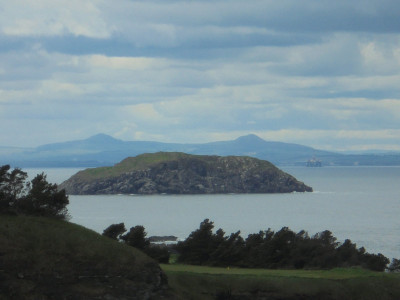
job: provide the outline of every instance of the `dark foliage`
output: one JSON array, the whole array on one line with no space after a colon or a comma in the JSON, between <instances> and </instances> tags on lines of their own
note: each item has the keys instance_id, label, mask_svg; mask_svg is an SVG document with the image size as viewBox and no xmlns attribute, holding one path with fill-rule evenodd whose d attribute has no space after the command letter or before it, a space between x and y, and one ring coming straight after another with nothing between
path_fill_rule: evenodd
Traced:
<instances>
[{"instance_id":1,"label":"dark foliage","mask_svg":"<svg viewBox=\"0 0 400 300\"><path fill-rule=\"evenodd\" d=\"M18 203L17 208L22 212L29 214L44 216L55 217L64 219L68 217L68 214L66 206L69 204L69 200L64 190L58 190L57 184L52 184L47 182L46 175L42 173L37 175L31 182L31 188L26 196L21 199Z\"/></svg>"},{"instance_id":2,"label":"dark foliage","mask_svg":"<svg viewBox=\"0 0 400 300\"><path fill-rule=\"evenodd\" d=\"M121 223L117 224L113 224L108 227L103 231L102 235L106 236L115 240L119 240L122 234L126 232L126 229L124 223Z\"/></svg>"},{"instance_id":3,"label":"dark foliage","mask_svg":"<svg viewBox=\"0 0 400 300\"><path fill-rule=\"evenodd\" d=\"M38 175L30 182L27 181L27 173L17 168L11 171L10 165L5 165L0 168L0 212L17 213L50 217L54 217L64 219L68 219L68 212L66 207L69 203L69 199L64 190L58 190L58 186L55 184L48 183L44 173Z\"/></svg>"},{"instance_id":4,"label":"dark foliage","mask_svg":"<svg viewBox=\"0 0 400 300\"><path fill-rule=\"evenodd\" d=\"M201 265L206 263L210 263L210 257L212 253L217 247L220 242L220 238L224 238L223 237L224 233L222 231L222 237L220 232L213 236L212 230L214 227L213 223L206 219L200 225L199 229L191 233L184 243L179 243L180 247L179 249L180 255L179 260L189 264Z\"/></svg>"},{"instance_id":5,"label":"dark foliage","mask_svg":"<svg viewBox=\"0 0 400 300\"><path fill-rule=\"evenodd\" d=\"M143 251L148 255L160 263L164 263L165 264L169 263L170 257L170 253L166 245L154 245L150 244L150 245L146 247Z\"/></svg>"},{"instance_id":6,"label":"dark foliage","mask_svg":"<svg viewBox=\"0 0 400 300\"><path fill-rule=\"evenodd\" d=\"M390 261L389 259L380 253L376 254L374 254L364 253L364 254L360 256L359 260L362 266L368 269L375 271L384 271L389 263Z\"/></svg>"},{"instance_id":7,"label":"dark foliage","mask_svg":"<svg viewBox=\"0 0 400 300\"><path fill-rule=\"evenodd\" d=\"M26 182L27 177L27 173L17 168L11 171L10 172L11 167L9 165L5 165L0 167L0 211L4 212L8 211L12 211L18 200L25 196L29 188L29 182Z\"/></svg>"},{"instance_id":8,"label":"dark foliage","mask_svg":"<svg viewBox=\"0 0 400 300\"><path fill-rule=\"evenodd\" d=\"M391 263L388 268L389 271L392 272L400 272L400 261L399 259L393 258Z\"/></svg>"},{"instance_id":9,"label":"dark foliage","mask_svg":"<svg viewBox=\"0 0 400 300\"><path fill-rule=\"evenodd\" d=\"M150 244L146 237L147 234L144 227L140 225L137 225L137 226L130 228L129 232L122 236L121 237L121 238L124 242L130 246L143 250Z\"/></svg>"},{"instance_id":10,"label":"dark foliage","mask_svg":"<svg viewBox=\"0 0 400 300\"><path fill-rule=\"evenodd\" d=\"M245 241L241 236L239 231L228 236L220 229L213 233L214 224L205 218L197 230L193 231L185 241L179 242L176 246L176 250L179 254L178 262L199 265L232 266L258 268L271 268L312 269L359 266L376 271L384 271L389 261L383 254L372 254L366 253L364 248L357 249L356 245L349 240L345 240L342 244L338 243L330 231L326 230L311 237L304 230L296 233L285 227L276 232L268 230L249 235Z\"/></svg>"},{"instance_id":11,"label":"dark foliage","mask_svg":"<svg viewBox=\"0 0 400 300\"><path fill-rule=\"evenodd\" d=\"M113 239L122 241L128 245L136 248L141 250L148 255L160 263L168 263L170 258L170 254L168 248L164 245L155 245L151 244L149 240L146 236L147 234L144 227L140 225L131 228L126 234L122 235L126 230L124 223L117 224L113 224L108 227L103 231L103 235L109 237Z\"/></svg>"}]
</instances>

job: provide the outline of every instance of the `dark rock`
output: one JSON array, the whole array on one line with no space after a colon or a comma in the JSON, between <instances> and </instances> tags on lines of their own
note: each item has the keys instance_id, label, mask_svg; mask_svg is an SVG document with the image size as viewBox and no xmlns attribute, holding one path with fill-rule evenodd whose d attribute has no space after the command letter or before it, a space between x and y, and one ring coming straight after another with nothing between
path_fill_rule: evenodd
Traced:
<instances>
[{"instance_id":1,"label":"dark rock","mask_svg":"<svg viewBox=\"0 0 400 300\"><path fill-rule=\"evenodd\" d=\"M146 154L127 159L111 168L87 169L76 174L59 186L71 194L192 194L248 193L273 193L310 192L312 188L297 180L292 176L282 171L267 161L249 157L233 156L228 157L192 155L181 153L157 153L153 154Z\"/></svg>"}]
</instances>

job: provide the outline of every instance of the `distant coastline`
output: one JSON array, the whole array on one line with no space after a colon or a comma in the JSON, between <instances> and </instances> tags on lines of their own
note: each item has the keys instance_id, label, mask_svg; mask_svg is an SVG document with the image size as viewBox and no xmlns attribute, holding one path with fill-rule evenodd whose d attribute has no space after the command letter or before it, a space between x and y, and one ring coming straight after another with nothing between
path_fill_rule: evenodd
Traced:
<instances>
[{"instance_id":1,"label":"distant coastline","mask_svg":"<svg viewBox=\"0 0 400 300\"><path fill-rule=\"evenodd\" d=\"M88 168L104 166L112 166L127 157L153 152L182 152L199 155L242 156L249 156L269 161L278 166L306 166L311 157L316 157L321 161L323 166L400 166L400 153L392 152L384 153L380 151L372 153L346 154L315 149L304 145L264 140L253 134L242 136L234 140L195 144L167 143L147 141L123 141L104 134L99 134L85 139L45 145L34 148L1 147L0 158L0 164L9 164L14 167L27 168L59 168Z\"/></svg>"}]
</instances>

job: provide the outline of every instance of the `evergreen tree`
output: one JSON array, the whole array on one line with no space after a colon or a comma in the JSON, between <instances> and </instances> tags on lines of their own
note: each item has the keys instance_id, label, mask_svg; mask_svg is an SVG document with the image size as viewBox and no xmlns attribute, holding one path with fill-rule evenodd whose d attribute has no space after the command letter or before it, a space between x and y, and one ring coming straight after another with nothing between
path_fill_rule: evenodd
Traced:
<instances>
[{"instance_id":1,"label":"evergreen tree","mask_svg":"<svg viewBox=\"0 0 400 300\"><path fill-rule=\"evenodd\" d=\"M119 240L122 234L126 232L126 229L124 223L121 223L117 224L113 224L108 227L103 231L102 235L106 236L115 240Z\"/></svg>"},{"instance_id":2,"label":"evergreen tree","mask_svg":"<svg viewBox=\"0 0 400 300\"><path fill-rule=\"evenodd\" d=\"M26 182L27 177L27 173L17 168L11 171L10 165L5 165L0 167L0 211L7 211L11 210L18 200L26 194L29 188L29 183Z\"/></svg>"},{"instance_id":3,"label":"evergreen tree","mask_svg":"<svg viewBox=\"0 0 400 300\"><path fill-rule=\"evenodd\" d=\"M149 241L146 238L147 233L145 232L145 228L141 225L137 225L137 226L130 228L129 232L122 236L121 237L121 238L124 242L130 246L143 250L149 245Z\"/></svg>"},{"instance_id":4,"label":"evergreen tree","mask_svg":"<svg viewBox=\"0 0 400 300\"><path fill-rule=\"evenodd\" d=\"M68 217L67 205L69 204L69 200L66 194L65 190L58 190L58 185L47 182L47 176L43 173L36 176L31 182L31 188L29 191L27 196L22 200L23 204L21 207L23 211L37 215L54 217L63 219L67 219Z\"/></svg>"}]
</instances>

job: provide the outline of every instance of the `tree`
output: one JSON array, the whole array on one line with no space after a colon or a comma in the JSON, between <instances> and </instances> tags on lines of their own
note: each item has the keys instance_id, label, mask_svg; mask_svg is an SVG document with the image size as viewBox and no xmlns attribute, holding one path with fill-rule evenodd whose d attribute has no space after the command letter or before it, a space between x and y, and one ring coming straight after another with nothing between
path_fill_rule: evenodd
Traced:
<instances>
[{"instance_id":1,"label":"tree","mask_svg":"<svg viewBox=\"0 0 400 300\"><path fill-rule=\"evenodd\" d=\"M36 176L31 182L31 188L26 196L18 201L18 209L20 212L43 216L54 217L64 219L69 218L66 206L69 204L69 200L64 189L59 191L56 184L47 183L46 174L42 173Z\"/></svg>"},{"instance_id":2,"label":"tree","mask_svg":"<svg viewBox=\"0 0 400 300\"><path fill-rule=\"evenodd\" d=\"M314 241L315 240L318 240L321 244L327 247L336 248L339 244L337 241L336 237L333 236L331 231L327 230L318 233L313 236Z\"/></svg>"},{"instance_id":3,"label":"tree","mask_svg":"<svg viewBox=\"0 0 400 300\"><path fill-rule=\"evenodd\" d=\"M336 249L337 255L339 262L340 265L346 267L352 266L360 264L359 257L359 252L357 249L356 244L352 243L350 239L346 239L343 244L342 244Z\"/></svg>"},{"instance_id":4,"label":"tree","mask_svg":"<svg viewBox=\"0 0 400 300\"><path fill-rule=\"evenodd\" d=\"M276 232L270 229L254 234L249 234L246 240L240 237L240 230L226 238L224 231L220 229L213 235L214 224L206 218L197 230L192 232L186 240L178 243L175 248L179 254L178 261L187 264L229 266L260 268L326 268L359 266L377 271L384 271L389 260L381 254L372 254L366 253L364 248L357 249L356 245L347 239L340 245L330 231L326 230L317 234L310 238L307 232L303 230L296 234L286 226ZM389 269L400 270L400 261L394 259Z\"/></svg>"},{"instance_id":5,"label":"tree","mask_svg":"<svg viewBox=\"0 0 400 300\"><path fill-rule=\"evenodd\" d=\"M400 260L395 258L393 258L391 263L388 268L389 272L400 272Z\"/></svg>"},{"instance_id":6,"label":"tree","mask_svg":"<svg viewBox=\"0 0 400 300\"><path fill-rule=\"evenodd\" d=\"M122 235L126 230L124 223L120 223L118 224L113 224L108 227L103 231L103 235L111 238L118 241L119 240L132 247L134 247L142 251L160 263L168 263L170 256L167 246L163 245L151 245L149 239L145 238L147 234L144 227L140 225L135 226L130 228L129 232L124 235Z\"/></svg>"},{"instance_id":7,"label":"tree","mask_svg":"<svg viewBox=\"0 0 400 300\"><path fill-rule=\"evenodd\" d=\"M198 265L208 264L210 259L210 255L218 246L214 241L212 231L214 227L213 222L210 222L209 219L205 219L200 225L199 229L192 232L186 240L177 244L176 248L180 255L178 259L181 262ZM220 230L218 236L220 236L221 232Z\"/></svg>"},{"instance_id":8,"label":"tree","mask_svg":"<svg viewBox=\"0 0 400 300\"><path fill-rule=\"evenodd\" d=\"M145 229L142 225L138 225L129 229L131 230L126 234L120 237L124 242L130 246L137 248L141 250L144 250L146 246L150 244L148 240L146 238L147 232L146 234Z\"/></svg>"},{"instance_id":9,"label":"tree","mask_svg":"<svg viewBox=\"0 0 400 300\"><path fill-rule=\"evenodd\" d=\"M58 186L47 182L46 175L43 173L37 175L31 182L27 181L28 174L17 168L10 171L10 165L4 165L0 167L0 212L7 212L29 214L66 219L70 216L68 216L67 205L69 204L69 200L65 190L58 190Z\"/></svg>"},{"instance_id":10,"label":"tree","mask_svg":"<svg viewBox=\"0 0 400 300\"><path fill-rule=\"evenodd\" d=\"M362 256L362 261L363 261L365 265L363 266L370 270L382 272L385 270L387 265L390 261L389 259L380 253L376 254L371 254L367 253Z\"/></svg>"},{"instance_id":11,"label":"tree","mask_svg":"<svg viewBox=\"0 0 400 300\"><path fill-rule=\"evenodd\" d=\"M0 211L10 210L15 205L17 201L27 193L30 184L26 182L27 177L27 173L17 168L11 171L10 170L10 165L5 165L0 167Z\"/></svg>"},{"instance_id":12,"label":"tree","mask_svg":"<svg viewBox=\"0 0 400 300\"><path fill-rule=\"evenodd\" d=\"M102 235L106 236L115 240L119 240L119 239L123 233L124 233L127 231L123 222L118 224L113 224L108 227L104 230Z\"/></svg>"},{"instance_id":13,"label":"tree","mask_svg":"<svg viewBox=\"0 0 400 300\"><path fill-rule=\"evenodd\" d=\"M240 235L240 231L233 233L228 237L218 238L218 233L223 232L220 228L214 236L215 243L214 241L215 246L215 250L210 254L210 264L218 266L230 266L239 265L242 263L244 255L244 244L245 244L243 239Z\"/></svg>"},{"instance_id":14,"label":"tree","mask_svg":"<svg viewBox=\"0 0 400 300\"><path fill-rule=\"evenodd\" d=\"M153 245L149 244L149 245L145 247L144 252L152 258L156 260L160 263L166 264L168 263L170 258L170 254L167 246L165 245Z\"/></svg>"},{"instance_id":15,"label":"tree","mask_svg":"<svg viewBox=\"0 0 400 300\"><path fill-rule=\"evenodd\" d=\"M282 227L279 231L275 233L273 237L266 247L266 251L262 254L269 258L269 268L275 268L282 267L290 265L292 257L291 256L292 252L295 247L296 234L291 230L287 227Z\"/></svg>"}]
</instances>

